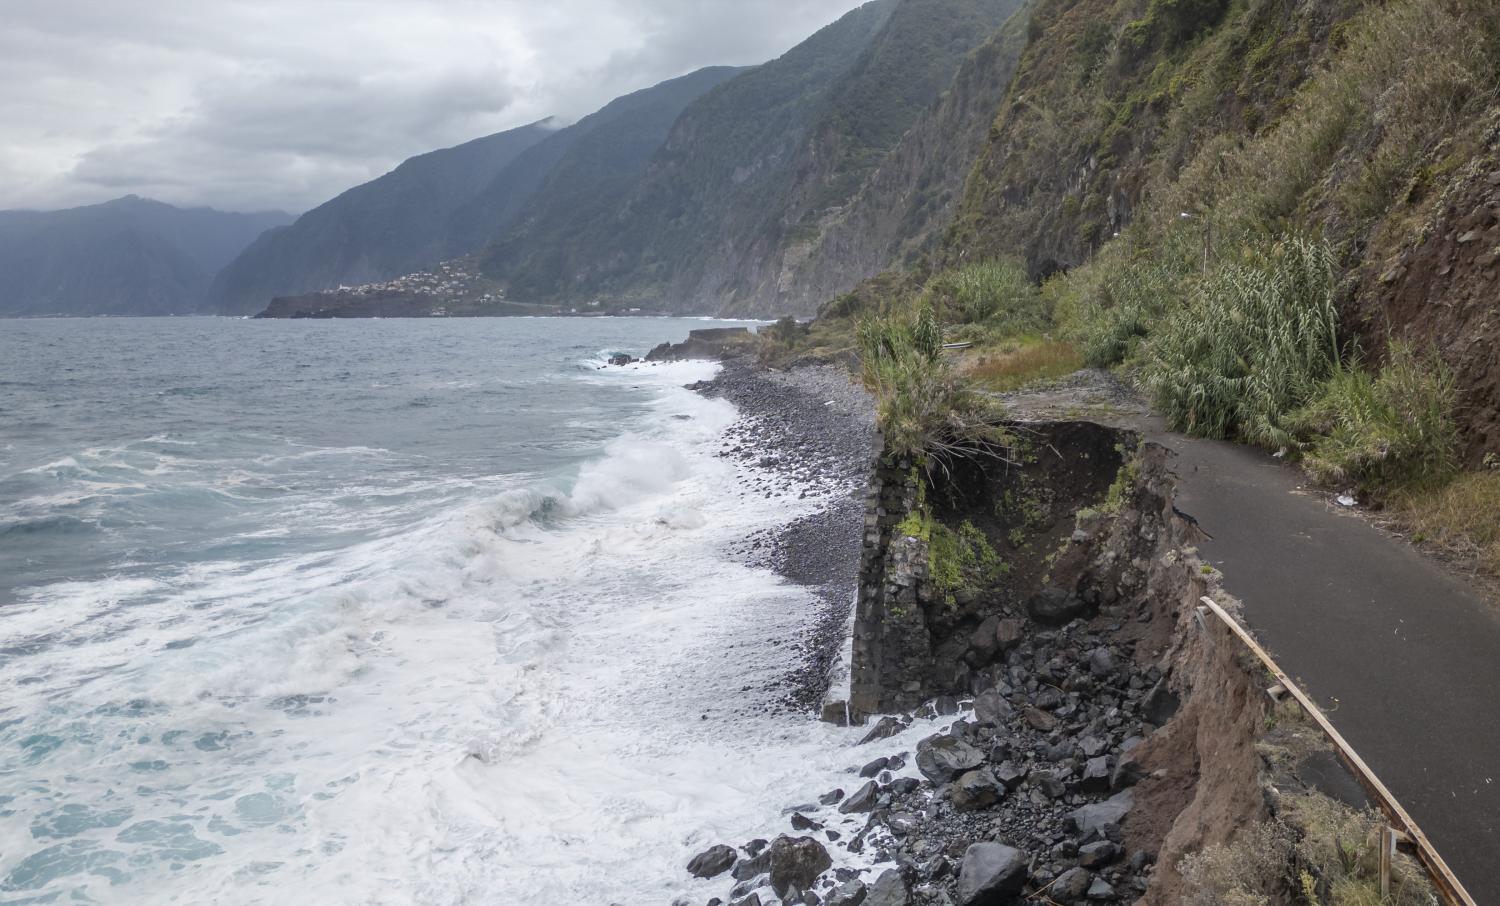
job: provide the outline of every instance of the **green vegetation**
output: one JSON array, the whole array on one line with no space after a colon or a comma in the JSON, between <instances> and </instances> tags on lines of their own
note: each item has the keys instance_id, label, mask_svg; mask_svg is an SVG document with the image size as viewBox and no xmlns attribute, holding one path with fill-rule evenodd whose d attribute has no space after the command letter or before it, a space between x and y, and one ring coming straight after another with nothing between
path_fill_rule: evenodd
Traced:
<instances>
[{"instance_id":1,"label":"green vegetation","mask_svg":"<svg viewBox=\"0 0 1500 906\"><path fill-rule=\"evenodd\" d=\"M1390 897L1382 898L1379 887L1377 830L1385 821L1374 811L1356 811L1315 792L1283 796L1283 814L1239 833L1231 843L1212 846L1185 858L1179 867L1190 893L1183 901L1190 906L1270 906L1295 890L1295 901L1316 906L1416 906L1433 902L1433 892L1420 866L1402 854L1394 862Z\"/></svg>"},{"instance_id":2,"label":"green vegetation","mask_svg":"<svg viewBox=\"0 0 1500 906\"><path fill-rule=\"evenodd\" d=\"M1248 261L1221 265L1200 283L1191 301L1171 314L1146 347L1142 381L1172 426L1191 434L1219 438L1236 438L1278 449L1295 445L1286 423L1291 412L1315 397L1339 364L1331 252L1322 243L1293 239L1276 245Z\"/></svg>"},{"instance_id":3,"label":"green vegetation","mask_svg":"<svg viewBox=\"0 0 1500 906\"><path fill-rule=\"evenodd\" d=\"M1303 430L1314 437L1304 465L1313 476L1325 484L1357 487L1362 491L1378 493L1398 489L1431 489L1456 473L1458 438L1453 416L1457 393L1452 373L1435 355L1417 356L1407 344L1397 342L1392 344L1388 361L1377 374L1356 368L1339 371L1326 385L1320 397L1293 417Z\"/></svg>"},{"instance_id":4,"label":"green vegetation","mask_svg":"<svg viewBox=\"0 0 1500 906\"><path fill-rule=\"evenodd\" d=\"M942 331L930 306L922 305L914 316L867 317L857 325L863 381L876 397L877 418L889 455L937 466L953 455L996 452L1008 444L1008 435L999 425L996 407L972 390L952 368L942 349Z\"/></svg>"},{"instance_id":5,"label":"green vegetation","mask_svg":"<svg viewBox=\"0 0 1500 906\"><path fill-rule=\"evenodd\" d=\"M1418 538L1433 545L1459 559L1472 563L1492 576L1500 577L1500 471L1488 467L1483 471L1460 474L1444 487L1401 491L1393 496L1393 508L1399 520Z\"/></svg>"},{"instance_id":6,"label":"green vegetation","mask_svg":"<svg viewBox=\"0 0 1500 906\"><path fill-rule=\"evenodd\" d=\"M929 576L938 597L951 606L956 603L957 594L964 589L979 590L991 585L1005 573L1006 566L1000 556L989 543L984 533L966 520L955 530L935 520L929 520L929 564Z\"/></svg>"},{"instance_id":7,"label":"green vegetation","mask_svg":"<svg viewBox=\"0 0 1500 906\"><path fill-rule=\"evenodd\" d=\"M1051 327L1051 310L1037 288L1027 277L1023 261L1013 258L1002 258L966 265L939 273L929 282L925 290L925 300L948 322L970 325L984 324L1003 329L1009 335L1043 332Z\"/></svg>"}]
</instances>

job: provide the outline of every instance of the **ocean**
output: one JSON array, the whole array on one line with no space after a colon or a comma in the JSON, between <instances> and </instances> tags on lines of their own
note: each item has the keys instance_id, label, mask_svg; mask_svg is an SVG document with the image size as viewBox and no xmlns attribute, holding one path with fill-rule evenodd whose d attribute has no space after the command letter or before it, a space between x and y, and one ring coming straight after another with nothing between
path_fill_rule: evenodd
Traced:
<instances>
[{"instance_id":1,"label":"ocean","mask_svg":"<svg viewBox=\"0 0 1500 906\"><path fill-rule=\"evenodd\" d=\"M723 882L692 881L683 865L706 846L786 832L783 808L849 782L854 732L775 707L773 685L798 665L792 639L814 618L811 593L730 552L735 543L813 512L823 492L779 479L777 494L748 493L756 467L713 455L738 413L683 387L715 373L709 362L601 369L605 356L682 338L702 321L647 319L260 321L217 319L0 321L0 903L662 904L723 894Z\"/></svg>"}]
</instances>

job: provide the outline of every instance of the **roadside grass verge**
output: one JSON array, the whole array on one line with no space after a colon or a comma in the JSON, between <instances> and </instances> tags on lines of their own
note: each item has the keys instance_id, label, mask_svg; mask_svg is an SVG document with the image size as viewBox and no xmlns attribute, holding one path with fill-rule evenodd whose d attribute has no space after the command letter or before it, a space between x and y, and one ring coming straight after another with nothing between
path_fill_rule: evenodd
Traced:
<instances>
[{"instance_id":1,"label":"roadside grass verge","mask_svg":"<svg viewBox=\"0 0 1500 906\"><path fill-rule=\"evenodd\" d=\"M1016 390L1038 381L1061 378L1073 373L1083 366L1083 360L1076 347L1065 341L1042 337L1025 337L1008 340L981 350L974 359L964 370L964 374L979 387L989 391L1004 392Z\"/></svg>"},{"instance_id":2,"label":"roadside grass verge","mask_svg":"<svg viewBox=\"0 0 1500 906\"><path fill-rule=\"evenodd\" d=\"M1390 507L1397 519L1411 534L1414 541L1433 545L1450 556L1472 565L1492 578L1500 579L1500 471L1491 468L1484 471L1462 473L1437 490L1404 490L1393 495Z\"/></svg>"},{"instance_id":3,"label":"roadside grass verge","mask_svg":"<svg viewBox=\"0 0 1500 906\"><path fill-rule=\"evenodd\" d=\"M1458 393L1452 371L1434 354L1419 357L1406 343L1392 342L1387 363L1376 373L1356 367L1338 370L1311 404L1291 416L1299 431L1312 437L1303 465L1320 484L1353 487L1365 494L1382 495L1397 491L1414 493L1439 487L1457 472L1458 431L1453 415Z\"/></svg>"}]
</instances>

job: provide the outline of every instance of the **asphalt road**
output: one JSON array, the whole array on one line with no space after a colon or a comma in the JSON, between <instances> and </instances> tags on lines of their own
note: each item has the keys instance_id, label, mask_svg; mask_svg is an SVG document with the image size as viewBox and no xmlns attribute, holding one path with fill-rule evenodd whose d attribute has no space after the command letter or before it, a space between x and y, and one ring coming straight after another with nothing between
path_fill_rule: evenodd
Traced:
<instances>
[{"instance_id":1,"label":"asphalt road","mask_svg":"<svg viewBox=\"0 0 1500 906\"><path fill-rule=\"evenodd\" d=\"M1299 471L1253 449L1152 431L1150 438L1173 450L1180 483L1177 508L1195 518L1212 539L1200 544L1201 555L1224 572L1226 590L1242 601L1249 626L1280 663L1326 711L1330 719L1414 817L1478 904L1500 903L1500 610L1483 594L1403 542L1314 495L1298 493L1305 480Z\"/></svg>"}]
</instances>

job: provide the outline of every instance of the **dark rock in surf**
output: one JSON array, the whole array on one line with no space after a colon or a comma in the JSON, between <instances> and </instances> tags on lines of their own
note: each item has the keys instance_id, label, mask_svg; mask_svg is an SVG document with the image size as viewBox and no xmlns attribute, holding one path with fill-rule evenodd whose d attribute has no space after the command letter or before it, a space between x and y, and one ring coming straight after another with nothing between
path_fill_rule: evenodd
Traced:
<instances>
[{"instance_id":1,"label":"dark rock in surf","mask_svg":"<svg viewBox=\"0 0 1500 906\"><path fill-rule=\"evenodd\" d=\"M840 813L847 814L873 811L878 803L878 785L872 780L867 782L855 793L847 798L839 807Z\"/></svg>"},{"instance_id":2,"label":"dark rock in surf","mask_svg":"<svg viewBox=\"0 0 1500 906\"><path fill-rule=\"evenodd\" d=\"M687 865L687 869L694 877L703 878L712 878L730 869L737 860L737 853L732 847L725 845L716 845L694 857Z\"/></svg>"},{"instance_id":3,"label":"dark rock in surf","mask_svg":"<svg viewBox=\"0 0 1500 906\"><path fill-rule=\"evenodd\" d=\"M773 841L768 851L770 858L770 884L777 896L785 899L791 890L804 891L810 889L817 878L833 864L831 858L822 844L810 837L793 838L782 836Z\"/></svg>"}]
</instances>

